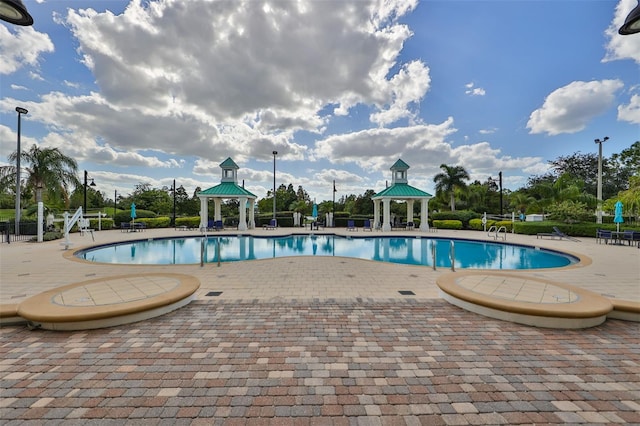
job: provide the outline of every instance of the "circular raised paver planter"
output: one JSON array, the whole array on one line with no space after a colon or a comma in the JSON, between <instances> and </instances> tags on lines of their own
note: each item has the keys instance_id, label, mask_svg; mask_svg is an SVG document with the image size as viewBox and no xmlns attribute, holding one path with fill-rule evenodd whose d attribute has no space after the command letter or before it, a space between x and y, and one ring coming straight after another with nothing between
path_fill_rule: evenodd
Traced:
<instances>
[{"instance_id":1,"label":"circular raised paver planter","mask_svg":"<svg viewBox=\"0 0 640 426\"><path fill-rule=\"evenodd\" d=\"M190 303L200 285L199 280L193 276L181 274L161 273L156 274L148 273L105 277L76 283L50 290L27 299L18 305L17 315L26 320L31 327L55 330L80 330L115 326L152 318L172 311Z\"/></svg>"},{"instance_id":2,"label":"circular raised paver planter","mask_svg":"<svg viewBox=\"0 0 640 426\"><path fill-rule=\"evenodd\" d=\"M489 317L533 326L553 328L567 328L571 329L592 327L603 323L614 307L610 300L589 291L565 284L523 275L499 273L475 272L466 271L446 274L439 277L437 281L442 297L449 302L461 308Z\"/></svg>"}]
</instances>

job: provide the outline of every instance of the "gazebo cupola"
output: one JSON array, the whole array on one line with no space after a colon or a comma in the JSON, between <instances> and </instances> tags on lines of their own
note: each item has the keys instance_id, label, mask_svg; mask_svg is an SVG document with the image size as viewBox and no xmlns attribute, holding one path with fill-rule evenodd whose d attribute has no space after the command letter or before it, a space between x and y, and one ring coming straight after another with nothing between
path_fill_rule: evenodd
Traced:
<instances>
[{"instance_id":1,"label":"gazebo cupola","mask_svg":"<svg viewBox=\"0 0 640 426\"><path fill-rule=\"evenodd\" d=\"M230 182L231 183L237 184L237 171L239 167L230 157L220 164L222 171L222 177L221 182L224 183Z\"/></svg>"},{"instance_id":2,"label":"gazebo cupola","mask_svg":"<svg viewBox=\"0 0 640 426\"><path fill-rule=\"evenodd\" d=\"M402 159L398 159L390 169L392 172L392 185L399 184L408 184L407 171L410 167Z\"/></svg>"}]
</instances>

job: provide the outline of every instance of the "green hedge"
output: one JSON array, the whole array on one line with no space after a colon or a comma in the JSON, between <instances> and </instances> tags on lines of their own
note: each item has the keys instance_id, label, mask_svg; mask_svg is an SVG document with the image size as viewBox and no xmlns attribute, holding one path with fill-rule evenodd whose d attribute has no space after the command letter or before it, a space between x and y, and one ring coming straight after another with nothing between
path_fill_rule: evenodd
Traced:
<instances>
[{"instance_id":1,"label":"green hedge","mask_svg":"<svg viewBox=\"0 0 640 426\"><path fill-rule=\"evenodd\" d=\"M459 210L461 211L447 212L443 212L431 213L430 217L434 222L434 227L436 221L443 220L456 220L461 222L464 229L470 228L469 223L471 219L481 218L481 214L472 211L466 210Z\"/></svg>"},{"instance_id":2,"label":"green hedge","mask_svg":"<svg viewBox=\"0 0 640 426\"><path fill-rule=\"evenodd\" d=\"M459 230L463 229L463 225L461 221L459 220L433 220L433 225L435 228L442 229L454 229Z\"/></svg>"},{"instance_id":3,"label":"green hedge","mask_svg":"<svg viewBox=\"0 0 640 426\"><path fill-rule=\"evenodd\" d=\"M185 226L189 228L198 228L200 223L200 217L198 216L194 216L190 217L182 217L176 218L176 225L177 227L181 226Z\"/></svg>"},{"instance_id":4,"label":"green hedge","mask_svg":"<svg viewBox=\"0 0 640 426\"><path fill-rule=\"evenodd\" d=\"M515 232L519 234L531 235L535 235L539 233L552 233L554 225L561 231L571 236L595 237L598 229L603 229L615 231L616 229L616 224L605 224L585 223L567 224L560 222L545 221L541 222L515 222ZM640 231L640 227L636 226L626 226L621 223L620 230L635 230Z\"/></svg>"}]
</instances>

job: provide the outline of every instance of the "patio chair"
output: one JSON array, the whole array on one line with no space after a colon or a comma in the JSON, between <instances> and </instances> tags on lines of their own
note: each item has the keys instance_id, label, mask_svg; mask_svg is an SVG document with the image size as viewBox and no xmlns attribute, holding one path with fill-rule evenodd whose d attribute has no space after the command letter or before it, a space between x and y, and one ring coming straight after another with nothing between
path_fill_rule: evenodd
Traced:
<instances>
[{"instance_id":1,"label":"patio chair","mask_svg":"<svg viewBox=\"0 0 640 426\"><path fill-rule=\"evenodd\" d=\"M634 240L634 235L635 237L636 232L635 232L631 230L625 230L624 232L623 230L622 240L628 242L628 245L631 245ZM640 239L640 232L637 233L638 234L637 238Z\"/></svg>"},{"instance_id":2,"label":"patio chair","mask_svg":"<svg viewBox=\"0 0 640 426\"><path fill-rule=\"evenodd\" d=\"M275 219L271 219L268 224L263 225L263 229L270 230L275 230L277 227L277 220Z\"/></svg>"},{"instance_id":3,"label":"patio chair","mask_svg":"<svg viewBox=\"0 0 640 426\"><path fill-rule=\"evenodd\" d=\"M415 226L414 222L407 222L406 225L406 229L409 230L414 230Z\"/></svg>"},{"instance_id":4,"label":"patio chair","mask_svg":"<svg viewBox=\"0 0 640 426\"><path fill-rule=\"evenodd\" d=\"M368 219L367 218L364 222L363 227L363 231L372 231L372 225L370 220Z\"/></svg>"},{"instance_id":5,"label":"patio chair","mask_svg":"<svg viewBox=\"0 0 640 426\"><path fill-rule=\"evenodd\" d=\"M608 244L608 241L613 239L612 231L600 229L598 229L597 232L596 236L596 240L599 244L601 242L600 241L604 240L605 244Z\"/></svg>"},{"instance_id":6,"label":"patio chair","mask_svg":"<svg viewBox=\"0 0 640 426\"><path fill-rule=\"evenodd\" d=\"M223 230L224 228L223 221L221 220L215 220L213 224L213 230L216 231Z\"/></svg>"},{"instance_id":7,"label":"patio chair","mask_svg":"<svg viewBox=\"0 0 640 426\"><path fill-rule=\"evenodd\" d=\"M356 229L354 220L348 220L347 223L347 231L357 231L357 227Z\"/></svg>"}]
</instances>

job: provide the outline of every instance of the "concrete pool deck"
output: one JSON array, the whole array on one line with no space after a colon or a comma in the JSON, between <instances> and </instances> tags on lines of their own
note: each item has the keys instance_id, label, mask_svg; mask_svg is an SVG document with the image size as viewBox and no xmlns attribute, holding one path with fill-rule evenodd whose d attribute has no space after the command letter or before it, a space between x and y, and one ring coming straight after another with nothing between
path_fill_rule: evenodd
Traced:
<instances>
[{"instance_id":1,"label":"concrete pool deck","mask_svg":"<svg viewBox=\"0 0 640 426\"><path fill-rule=\"evenodd\" d=\"M150 230L127 234L116 230L95 232L94 236L71 234L72 248L63 251L58 241L40 243L16 242L0 246L2 272L0 286L0 319L4 321L26 319L37 325L52 329L78 329L117 325L113 318L121 312L147 311L148 316L132 316L132 320L150 318L183 306L182 299L215 300L328 300L361 299L372 300L396 298L403 292L411 292L404 298L427 299L443 298L466 309L470 303L505 311L511 315L496 318L514 320L514 315L533 315L534 321L521 320L525 324L569 328L597 325L606 319L606 304L611 304L609 317L638 320L640 316L640 250L634 247L599 244L588 238L578 242L563 240L540 240L532 236L507 234L507 242L546 248L572 253L582 259L580 264L565 268L518 271L470 271L484 280L502 275L500 292L510 287L512 294L507 298L482 285L466 289L447 279L450 269L402 265L336 257L300 257L200 265L112 265L84 262L71 255L82 247L121 241L176 236L199 235L199 232L169 229ZM162 292L155 290L146 295L144 288L131 292L130 277L162 276L181 273L200 283ZM337 228L313 232L355 236L379 235L465 238L489 241L494 240L482 232L440 230L436 233L409 231L358 233ZM563 286L572 286L584 294L572 301L544 298L544 291L557 292ZM271 235L311 232L300 228L285 228L276 230L256 229L242 234ZM109 281L109 290L89 293L86 286ZM546 284L520 291L522 278ZM208 234L212 236L234 234L233 230ZM78 309L89 299L93 308ZM159 298L163 299L166 307L157 311ZM533 300L537 300L538 311L529 309ZM554 322L536 320L545 317L555 318ZM475 312L490 316L491 312L476 309ZM55 318L64 325L58 326L53 322ZM573 320L557 322L561 317ZM62 288L68 297L62 298Z\"/></svg>"},{"instance_id":2,"label":"concrete pool deck","mask_svg":"<svg viewBox=\"0 0 640 426\"><path fill-rule=\"evenodd\" d=\"M0 246L0 301L10 305L71 283L83 283L156 274L186 274L199 279L196 301L152 320L97 330L61 331L27 330L26 325L0 326L0 420L4 425L39 424L102 424L357 425L640 424L640 324L612 319L598 326L577 331L530 327L480 316L441 300L436 279L452 275L450 271L337 258L282 259L221 265L161 267L98 265L66 260L57 242L42 244L20 243ZM612 298L638 302L638 248L599 246L588 239L581 243L547 241L545 247L582 253L594 260L590 265L558 270L520 272L516 275L583 286ZM140 236L117 231L95 232L96 243L143 237L179 235L184 231L148 231ZM438 231L437 236L483 238L477 233ZM91 244L91 237L73 236L74 249ZM508 236L508 241L535 245L535 237ZM414 296L399 295L398 290L413 290Z\"/></svg>"}]
</instances>

